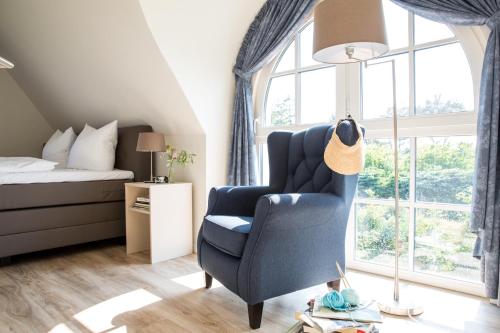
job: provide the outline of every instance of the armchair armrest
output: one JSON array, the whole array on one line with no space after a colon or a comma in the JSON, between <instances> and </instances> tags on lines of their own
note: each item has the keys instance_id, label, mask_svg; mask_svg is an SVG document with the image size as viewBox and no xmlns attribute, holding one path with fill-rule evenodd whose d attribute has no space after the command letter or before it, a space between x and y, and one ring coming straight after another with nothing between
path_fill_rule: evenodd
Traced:
<instances>
[{"instance_id":1,"label":"armchair armrest","mask_svg":"<svg viewBox=\"0 0 500 333\"><path fill-rule=\"evenodd\" d=\"M257 204L251 230L246 243L238 273L238 291L240 296L250 304L255 304L264 300L317 284L337 279L338 275L335 264L337 261L343 267L345 260L345 241L346 229L349 211L343 198L330 193L305 193L301 194L272 194L261 197Z\"/></svg>"},{"instance_id":2,"label":"armchair armrest","mask_svg":"<svg viewBox=\"0 0 500 333\"><path fill-rule=\"evenodd\" d=\"M256 204L260 197L271 192L271 188L266 186L244 186L238 187L226 186L224 187L220 187L212 188L209 195L208 204L207 215L231 215L254 216Z\"/></svg>"},{"instance_id":3,"label":"armchair armrest","mask_svg":"<svg viewBox=\"0 0 500 333\"><path fill-rule=\"evenodd\" d=\"M262 227L275 230L284 229L288 230L296 228L310 227L327 223L331 223L335 219L337 214L341 214L345 213L345 204L343 199L330 193L294 193L292 194L271 194L263 196L259 201L256 208L254 223L252 229L255 232Z\"/></svg>"}]
</instances>

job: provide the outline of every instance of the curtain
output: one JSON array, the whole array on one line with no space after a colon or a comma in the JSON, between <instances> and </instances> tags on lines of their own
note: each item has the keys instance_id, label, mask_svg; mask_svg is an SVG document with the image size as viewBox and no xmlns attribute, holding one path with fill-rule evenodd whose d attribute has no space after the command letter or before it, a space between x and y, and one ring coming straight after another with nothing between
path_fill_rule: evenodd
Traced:
<instances>
[{"instance_id":1,"label":"curtain","mask_svg":"<svg viewBox=\"0 0 500 333\"><path fill-rule=\"evenodd\" d=\"M487 25L491 30L487 45L482 73L477 133L476 163L474 177L471 225L471 230L478 235L473 255L481 260L482 278L485 283L487 297L494 299L500 307L499 287L500 259L500 195L499 191L500 183L499 125L500 99L500 0L391 0L404 8L428 19L447 24L460 25Z\"/></svg>"},{"instance_id":2,"label":"curtain","mask_svg":"<svg viewBox=\"0 0 500 333\"><path fill-rule=\"evenodd\" d=\"M244 38L242 45L239 51L233 71L236 77L236 88L233 109L233 117L228 174L228 184L233 185L255 185L257 178L257 162L254 131L254 124L252 94L252 78L254 73L258 71L273 58L283 45L290 38L306 16L311 12L316 0L267 0L252 23Z\"/></svg>"}]
</instances>

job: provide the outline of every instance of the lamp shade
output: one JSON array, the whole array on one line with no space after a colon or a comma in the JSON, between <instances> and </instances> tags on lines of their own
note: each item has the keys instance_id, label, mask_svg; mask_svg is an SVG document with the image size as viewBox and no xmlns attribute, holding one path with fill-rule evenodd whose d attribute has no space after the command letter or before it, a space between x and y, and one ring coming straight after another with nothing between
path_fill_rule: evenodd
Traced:
<instances>
[{"instance_id":1,"label":"lamp shade","mask_svg":"<svg viewBox=\"0 0 500 333\"><path fill-rule=\"evenodd\" d=\"M0 69L10 69L14 67L14 64L7 60L1 57L0 58Z\"/></svg>"},{"instance_id":2,"label":"lamp shade","mask_svg":"<svg viewBox=\"0 0 500 333\"><path fill-rule=\"evenodd\" d=\"M138 141L136 150L140 152L161 152L165 150L165 140L164 135L160 133L150 132L146 132L144 133L139 133Z\"/></svg>"},{"instance_id":3,"label":"lamp shade","mask_svg":"<svg viewBox=\"0 0 500 333\"><path fill-rule=\"evenodd\" d=\"M313 58L319 62L336 64L363 61L381 56L389 50L387 41L383 9L381 0L324 0L317 5L314 12L314 31Z\"/></svg>"}]
</instances>

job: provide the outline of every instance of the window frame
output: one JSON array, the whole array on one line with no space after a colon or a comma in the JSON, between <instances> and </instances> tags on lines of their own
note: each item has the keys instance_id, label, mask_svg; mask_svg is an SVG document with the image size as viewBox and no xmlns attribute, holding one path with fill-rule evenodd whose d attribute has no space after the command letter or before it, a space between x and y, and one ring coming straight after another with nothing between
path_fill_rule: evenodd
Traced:
<instances>
[{"instance_id":1,"label":"window frame","mask_svg":"<svg viewBox=\"0 0 500 333\"><path fill-rule=\"evenodd\" d=\"M477 112L479 101L479 91L482 63L486 44L485 29L478 27L449 27L456 37L414 45L414 14L408 12L409 47L393 50L385 56L389 56L404 53L414 53L409 57L410 82L410 116L399 117L399 138L410 138L410 197L406 200L401 200L401 206L409 208L411 216L409 222L409 259L413 265L415 234L415 213L417 208L471 211L466 205L419 202L415 201L416 161L416 142L418 137L447 136L476 136ZM415 51L456 43L460 43L468 60L471 71L474 93L474 110L447 114L415 115L415 81L414 70L410 70L415 66ZM299 131L319 124L297 124L281 127L266 126L262 123L269 85L272 78L293 73L300 78L300 73L321 68L331 67L332 65L316 65L299 68L300 42L299 34L313 20L310 18L276 58L256 75L254 83L255 126L256 140L260 170L262 170L262 145L266 143L267 137L272 131L280 130ZM361 64L355 64L336 65L336 119L343 119L349 112L366 130L366 139L392 139L392 118L362 119L362 105ZM350 268L387 276L393 276L395 270L391 267L355 260L355 204L359 203L391 205L393 200L355 198L350 214L346 238L346 264ZM400 274L403 279L481 296L484 296L484 290L480 283L459 280L432 274L402 269ZM293 70L274 73L276 67L293 40L295 40L295 66ZM296 100L296 121L300 119L297 114L300 103L300 96ZM298 90L296 85L296 96L300 95Z\"/></svg>"},{"instance_id":2,"label":"window frame","mask_svg":"<svg viewBox=\"0 0 500 333\"><path fill-rule=\"evenodd\" d=\"M318 64L305 66L301 66L301 33L313 23L311 18L294 35L294 37L287 45L281 53L272 64L271 70L268 77L265 88L265 94L262 103L262 113L259 121L263 121L260 125L264 128L270 128L274 129L279 128L290 128L306 126L307 127L311 126L311 123L305 124L301 124L301 91L302 85L301 78L301 74L327 68L337 68L337 66L333 64ZM295 109L294 124L287 126L271 126L265 123L265 110L272 79L286 76L293 75L295 83L295 101L294 99ZM293 42L295 42L294 64L294 68L289 70L279 72L275 72L280 62ZM312 123L313 125L318 123Z\"/></svg>"}]
</instances>

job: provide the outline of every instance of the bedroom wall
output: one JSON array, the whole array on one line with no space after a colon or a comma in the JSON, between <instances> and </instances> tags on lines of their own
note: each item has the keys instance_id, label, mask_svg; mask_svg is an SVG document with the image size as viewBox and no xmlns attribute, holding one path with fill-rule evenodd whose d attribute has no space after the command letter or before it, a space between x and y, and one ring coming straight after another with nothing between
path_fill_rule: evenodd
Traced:
<instances>
[{"instance_id":1,"label":"bedroom wall","mask_svg":"<svg viewBox=\"0 0 500 333\"><path fill-rule=\"evenodd\" d=\"M15 1L0 0L0 49L3 55L17 65L10 73L54 128L73 126L78 130L87 122L94 126L100 126L116 118L121 126L146 123L152 125L155 131L181 137L186 144L196 146L197 165L204 166L205 148L204 131L168 63L159 50L146 22L138 0L46 0L42 1L32 0ZM197 219L206 207L204 196L197 193L205 193L205 175L197 168L183 179L193 182L195 194L194 209ZM163 163L159 163L158 168L161 175L166 173Z\"/></svg>"},{"instance_id":2,"label":"bedroom wall","mask_svg":"<svg viewBox=\"0 0 500 333\"><path fill-rule=\"evenodd\" d=\"M5 57L17 65L10 73L53 127L75 126L80 129L87 121L98 126L117 118L121 126L147 122L168 134L204 134L202 129L185 95L170 68L158 48L144 19L139 3L134 0L46 0L42 1L32 0L15 1L0 0L0 49Z\"/></svg>"},{"instance_id":3,"label":"bedroom wall","mask_svg":"<svg viewBox=\"0 0 500 333\"><path fill-rule=\"evenodd\" d=\"M7 70L0 70L0 156L26 156L41 157L42 144L49 138L52 133L52 129L24 92L12 78Z\"/></svg>"},{"instance_id":4,"label":"bedroom wall","mask_svg":"<svg viewBox=\"0 0 500 333\"><path fill-rule=\"evenodd\" d=\"M211 187L225 184L234 88L233 64L245 33L264 0L216 0L210 1L188 0L85 0L26 0L20 1L0 0L0 49L5 57L17 63L12 75L53 127L75 126L79 130L87 121L96 127L116 118L122 126L146 121L156 130L166 134L168 142L182 149L188 149L198 154L195 165L179 172L179 180L194 182L195 193L194 222L197 229L206 210L207 194ZM165 174L164 164L160 162L157 167L158 173Z\"/></svg>"},{"instance_id":5,"label":"bedroom wall","mask_svg":"<svg viewBox=\"0 0 500 333\"><path fill-rule=\"evenodd\" d=\"M230 136L234 90L234 77L232 69L244 35L253 19L265 0L213 0L209 1L187 0L139 0L148 24L156 42L187 97L205 133L205 174L206 182L205 193L199 193L201 199L206 200L208 192L212 187L226 184L226 179L228 160L228 149ZM196 213L195 230L200 226L206 208ZM174 138L180 147L189 147L194 145L178 136ZM185 170L187 179L200 167L196 165Z\"/></svg>"}]
</instances>

